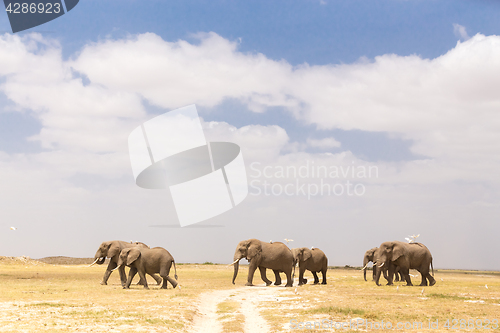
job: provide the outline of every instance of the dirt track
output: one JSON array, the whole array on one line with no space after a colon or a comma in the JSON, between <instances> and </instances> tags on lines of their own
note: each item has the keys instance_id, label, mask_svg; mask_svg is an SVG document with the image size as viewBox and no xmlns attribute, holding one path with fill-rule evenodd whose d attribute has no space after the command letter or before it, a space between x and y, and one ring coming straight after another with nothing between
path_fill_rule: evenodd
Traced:
<instances>
[{"instance_id":1,"label":"dirt track","mask_svg":"<svg viewBox=\"0 0 500 333\"><path fill-rule=\"evenodd\" d=\"M220 290L207 293L200 296L198 308L198 313L194 321L192 332L215 333L223 332L221 322L219 319L220 315L217 312L217 306L222 302L230 300L238 302L240 306L238 312L244 316L244 332L271 332L270 328L266 321L261 315L259 309L259 303L271 299L275 299L278 295L281 288L278 287L274 288L270 287L266 288L254 287L241 287L241 288L229 290Z\"/></svg>"}]
</instances>

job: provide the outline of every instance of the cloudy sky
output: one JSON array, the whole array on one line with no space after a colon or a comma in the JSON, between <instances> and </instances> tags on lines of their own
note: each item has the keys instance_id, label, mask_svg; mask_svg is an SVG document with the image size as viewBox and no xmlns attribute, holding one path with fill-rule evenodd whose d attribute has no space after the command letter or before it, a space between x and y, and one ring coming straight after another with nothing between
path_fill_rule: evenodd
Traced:
<instances>
[{"instance_id":1,"label":"cloudy sky","mask_svg":"<svg viewBox=\"0 0 500 333\"><path fill-rule=\"evenodd\" d=\"M91 258L102 240L141 240L149 245L166 247L179 262L230 262L237 242L249 238L278 241L294 239L289 245L323 248L331 265L361 265L363 252L387 240L402 240L414 233L431 250L436 268L500 269L499 254L500 212L500 3L496 1L421 0L347 1L178 1L84 0L64 17L13 35L5 11L0 17L0 255L40 257L60 255ZM142 123L167 111L196 103L207 140L236 142L241 146L249 181L249 196L235 208L200 224L204 227L181 229L169 190L146 190L135 185L126 144L130 132ZM282 170L303 170L298 176ZM329 174L316 174L322 166Z\"/></svg>"}]
</instances>

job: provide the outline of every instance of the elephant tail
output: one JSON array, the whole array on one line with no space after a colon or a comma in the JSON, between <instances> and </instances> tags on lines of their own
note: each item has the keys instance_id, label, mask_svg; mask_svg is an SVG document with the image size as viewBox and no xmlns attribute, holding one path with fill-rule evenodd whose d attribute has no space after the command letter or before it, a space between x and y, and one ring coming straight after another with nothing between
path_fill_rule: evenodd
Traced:
<instances>
[{"instance_id":1,"label":"elephant tail","mask_svg":"<svg viewBox=\"0 0 500 333\"><path fill-rule=\"evenodd\" d=\"M178 279L178 277L176 271L176 266L175 261L173 261L174 269L174 276L177 281Z\"/></svg>"}]
</instances>

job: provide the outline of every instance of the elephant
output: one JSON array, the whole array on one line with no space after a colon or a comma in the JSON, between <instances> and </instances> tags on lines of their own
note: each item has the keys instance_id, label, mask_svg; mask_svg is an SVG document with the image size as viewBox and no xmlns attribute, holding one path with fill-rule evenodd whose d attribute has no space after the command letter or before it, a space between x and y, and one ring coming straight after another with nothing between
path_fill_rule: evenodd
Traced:
<instances>
[{"instance_id":1,"label":"elephant","mask_svg":"<svg viewBox=\"0 0 500 333\"><path fill-rule=\"evenodd\" d=\"M266 278L266 269L272 269L276 277L275 285L280 285L282 282L279 272L285 272L287 279L286 287L292 287L293 283L292 271L294 264L293 255L289 248L284 243L278 242L267 243L256 239L250 239L239 242L236 248L233 259L234 271L232 282L234 285L238 272L240 259L246 258L249 262L249 271L246 286L253 286L253 277L256 269L259 268L262 280L269 286L272 282Z\"/></svg>"},{"instance_id":2,"label":"elephant","mask_svg":"<svg viewBox=\"0 0 500 333\"><path fill-rule=\"evenodd\" d=\"M366 269L369 262L374 262L374 256L375 252L378 248L379 247L375 247L371 249L366 251L364 257L363 262L364 280L367 281L366 276ZM400 267L396 267L395 272L395 282L402 281L404 280L403 276L400 271ZM376 266L374 265L372 270L373 272L373 280L375 280L376 276ZM383 270L384 278L388 281L389 281L387 273L387 270Z\"/></svg>"},{"instance_id":3,"label":"elephant","mask_svg":"<svg viewBox=\"0 0 500 333\"><path fill-rule=\"evenodd\" d=\"M420 286L434 285L437 282L429 272L429 266L431 267L433 272L432 256L428 248L424 245L420 243L406 243L398 241L394 241L392 242L384 242L375 253L374 259L377 267L375 282L378 286L379 284L381 269L384 265L387 265L388 275L388 285L392 285L392 277L395 271L396 267L400 267L401 272L407 283L407 286L413 286L409 273L409 269L416 269L422 274L422 280Z\"/></svg>"},{"instance_id":4,"label":"elephant","mask_svg":"<svg viewBox=\"0 0 500 333\"><path fill-rule=\"evenodd\" d=\"M366 272L367 266L369 262L374 262L374 255L376 251L379 248L375 247L371 249L366 251L364 255L363 264L363 268L364 280L367 281L366 276ZM375 280L376 274L375 266L373 266L373 280Z\"/></svg>"},{"instance_id":5,"label":"elephant","mask_svg":"<svg viewBox=\"0 0 500 333\"><path fill-rule=\"evenodd\" d=\"M299 269L299 286L307 283L307 280L302 277L306 269L307 270L311 271L314 277L314 284L319 284L319 279L317 275L317 271L322 273L322 284L327 284L326 276L328 265L328 260L325 254L321 249L315 248L309 249L305 247L301 248L294 248L291 250L293 255L295 265L299 264L298 265Z\"/></svg>"},{"instance_id":6,"label":"elephant","mask_svg":"<svg viewBox=\"0 0 500 333\"><path fill-rule=\"evenodd\" d=\"M156 247L151 249L136 247L122 249L119 256L118 267L129 266L130 268L128 279L123 287L125 289L129 289L132 280L137 273L145 281L144 286L145 289L149 289L145 274L154 275L152 274L159 273L163 281L161 288L163 289L167 289L167 281L171 283L174 289L178 286L175 261L171 254L165 249L161 247ZM174 274L175 280L170 277L169 274L173 263L175 272Z\"/></svg>"},{"instance_id":7,"label":"elephant","mask_svg":"<svg viewBox=\"0 0 500 333\"><path fill-rule=\"evenodd\" d=\"M101 282L101 285L107 285L107 282L112 272L118 265L119 254L123 249L128 248L134 247L145 248L149 249L149 246L141 242L128 242L115 240L101 243L94 257L94 262L90 266L96 264L100 265L104 263L106 257L110 258L108 266L104 274L103 279ZM119 272L122 286L124 286L126 282L126 276L124 267L120 267ZM151 275L156 281L159 285L161 282L161 278L156 275ZM140 279L139 284L144 284L144 280Z\"/></svg>"}]
</instances>

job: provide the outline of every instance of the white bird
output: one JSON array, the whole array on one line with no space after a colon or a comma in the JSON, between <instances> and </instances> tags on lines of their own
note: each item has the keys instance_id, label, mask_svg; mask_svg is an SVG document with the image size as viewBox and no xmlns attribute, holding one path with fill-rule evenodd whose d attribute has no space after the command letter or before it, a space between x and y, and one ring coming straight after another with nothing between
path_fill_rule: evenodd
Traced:
<instances>
[{"instance_id":1,"label":"white bird","mask_svg":"<svg viewBox=\"0 0 500 333\"><path fill-rule=\"evenodd\" d=\"M312 246L311 249L312 250L315 248Z\"/></svg>"},{"instance_id":2,"label":"white bird","mask_svg":"<svg viewBox=\"0 0 500 333\"><path fill-rule=\"evenodd\" d=\"M488 289L488 287L489 286L485 285L486 289Z\"/></svg>"},{"instance_id":3,"label":"white bird","mask_svg":"<svg viewBox=\"0 0 500 333\"><path fill-rule=\"evenodd\" d=\"M424 292L425 288L424 290L423 288L421 293L423 296Z\"/></svg>"},{"instance_id":4,"label":"white bird","mask_svg":"<svg viewBox=\"0 0 500 333\"><path fill-rule=\"evenodd\" d=\"M397 286L396 290L398 291L399 290L399 286Z\"/></svg>"},{"instance_id":5,"label":"white bird","mask_svg":"<svg viewBox=\"0 0 500 333\"><path fill-rule=\"evenodd\" d=\"M298 294L297 289L296 287L295 290L295 294Z\"/></svg>"},{"instance_id":6,"label":"white bird","mask_svg":"<svg viewBox=\"0 0 500 333\"><path fill-rule=\"evenodd\" d=\"M293 239L289 239L285 238L284 240L288 243L287 244L290 242L291 242L295 241Z\"/></svg>"},{"instance_id":7,"label":"white bird","mask_svg":"<svg viewBox=\"0 0 500 333\"><path fill-rule=\"evenodd\" d=\"M10 230L14 230L14 231L18 229L15 227L10 227Z\"/></svg>"},{"instance_id":8,"label":"white bird","mask_svg":"<svg viewBox=\"0 0 500 333\"><path fill-rule=\"evenodd\" d=\"M409 238L405 238L406 241L408 241L408 243L413 243L414 240Z\"/></svg>"},{"instance_id":9,"label":"white bird","mask_svg":"<svg viewBox=\"0 0 500 333\"><path fill-rule=\"evenodd\" d=\"M271 240L268 242L271 244L274 242Z\"/></svg>"}]
</instances>

